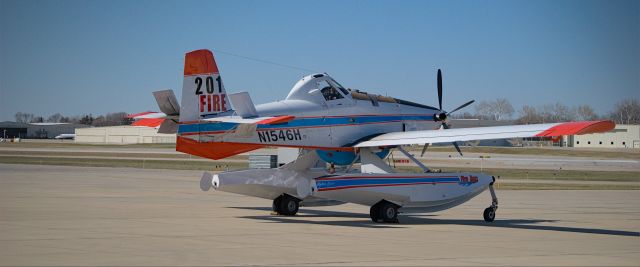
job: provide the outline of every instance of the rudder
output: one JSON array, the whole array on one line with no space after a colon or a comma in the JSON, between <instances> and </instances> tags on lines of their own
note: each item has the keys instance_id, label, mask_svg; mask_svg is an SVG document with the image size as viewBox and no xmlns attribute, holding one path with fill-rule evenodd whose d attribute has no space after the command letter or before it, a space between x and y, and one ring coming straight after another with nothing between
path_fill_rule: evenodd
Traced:
<instances>
[{"instance_id":1,"label":"rudder","mask_svg":"<svg viewBox=\"0 0 640 267\"><path fill-rule=\"evenodd\" d=\"M221 77L212 52L206 49L202 49L186 53L185 58L183 86L179 121L184 122L195 121L227 111L231 109Z\"/></svg>"}]
</instances>

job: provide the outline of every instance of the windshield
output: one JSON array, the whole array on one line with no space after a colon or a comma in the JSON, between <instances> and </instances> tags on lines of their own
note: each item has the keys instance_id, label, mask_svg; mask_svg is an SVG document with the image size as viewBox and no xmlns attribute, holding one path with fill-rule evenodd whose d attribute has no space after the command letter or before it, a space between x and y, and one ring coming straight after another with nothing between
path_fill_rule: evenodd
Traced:
<instances>
[{"instance_id":1,"label":"windshield","mask_svg":"<svg viewBox=\"0 0 640 267\"><path fill-rule=\"evenodd\" d=\"M340 99L344 98L337 90L334 86L330 84L325 81L321 81L320 83L319 81L319 87L321 88L321 92L326 101Z\"/></svg>"},{"instance_id":2,"label":"windshield","mask_svg":"<svg viewBox=\"0 0 640 267\"><path fill-rule=\"evenodd\" d=\"M329 79L328 82L334 87L339 89L344 95L348 95L349 93L345 88L336 81L332 79Z\"/></svg>"}]
</instances>

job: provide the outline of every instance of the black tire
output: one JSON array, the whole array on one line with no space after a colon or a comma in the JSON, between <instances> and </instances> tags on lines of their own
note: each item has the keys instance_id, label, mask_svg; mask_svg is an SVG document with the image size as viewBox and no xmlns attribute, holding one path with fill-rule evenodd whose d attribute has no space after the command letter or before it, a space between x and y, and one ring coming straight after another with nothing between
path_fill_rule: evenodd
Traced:
<instances>
[{"instance_id":1,"label":"black tire","mask_svg":"<svg viewBox=\"0 0 640 267\"><path fill-rule=\"evenodd\" d=\"M392 203L388 202L384 201L386 202L381 203L378 209L378 215L380 219L382 219L383 222L388 223L394 223L398 222L397 215L398 217L398 206Z\"/></svg>"},{"instance_id":2,"label":"black tire","mask_svg":"<svg viewBox=\"0 0 640 267\"><path fill-rule=\"evenodd\" d=\"M295 198L287 195L283 195L280 200L279 203L279 209L280 209L279 213L282 215L291 216L295 215L298 211L299 207L299 203L298 199Z\"/></svg>"},{"instance_id":3,"label":"black tire","mask_svg":"<svg viewBox=\"0 0 640 267\"><path fill-rule=\"evenodd\" d=\"M281 214L280 207L280 202L282 198L282 196L280 196L273 200L272 209L275 213Z\"/></svg>"},{"instance_id":4,"label":"black tire","mask_svg":"<svg viewBox=\"0 0 640 267\"><path fill-rule=\"evenodd\" d=\"M379 207L380 206L379 203L374 205L370 208L370 217L373 222L377 223L379 220L380 219L379 214L380 214Z\"/></svg>"},{"instance_id":5,"label":"black tire","mask_svg":"<svg viewBox=\"0 0 640 267\"><path fill-rule=\"evenodd\" d=\"M485 221L488 222L493 222L495 218L495 211L493 207L489 207L485 209L483 215Z\"/></svg>"}]
</instances>

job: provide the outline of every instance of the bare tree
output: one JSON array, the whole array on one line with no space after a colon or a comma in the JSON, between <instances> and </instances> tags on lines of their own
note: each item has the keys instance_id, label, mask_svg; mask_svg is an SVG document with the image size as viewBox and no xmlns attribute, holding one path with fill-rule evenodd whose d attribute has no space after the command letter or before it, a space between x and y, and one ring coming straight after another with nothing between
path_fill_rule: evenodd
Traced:
<instances>
[{"instance_id":1,"label":"bare tree","mask_svg":"<svg viewBox=\"0 0 640 267\"><path fill-rule=\"evenodd\" d=\"M489 102L483 100L475 106L475 115L480 119L490 119L492 118L491 113L491 106Z\"/></svg>"},{"instance_id":2,"label":"bare tree","mask_svg":"<svg viewBox=\"0 0 640 267\"><path fill-rule=\"evenodd\" d=\"M503 98L499 98L493 101L482 101L475 107L477 116L484 119L499 120L510 118L514 114L514 109L507 99Z\"/></svg>"},{"instance_id":3,"label":"bare tree","mask_svg":"<svg viewBox=\"0 0 640 267\"><path fill-rule=\"evenodd\" d=\"M618 102L616 105L615 110L611 113L610 117L617 123L622 124L636 124L640 123L640 102L636 99L628 99Z\"/></svg>"},{"instance_id":4,"label":"bare tree","mask_svg":"<svg viewBox=\"0 0 640 267\"><path fill-rule=\"evenodd\" d=\"M453 114L452 113L451 118L456 119L478 119L478 116L474 115L469 112L465 112L461 114Z\"/></svg>"},{"instance_id":5,"label":"bare tree","mask_svg":"<svg viewBox=\"0 0 640 267\"><path fill-rule=\"evenodd\" d=\"M592 107L588 105L580 105L575 109L576 120L588 121L597 120L598 116L594 111Z\"/></svg>"},{"instance_id":6,"label":"bare tree","mask_svg":"<svg viewBox=\"0 0 640 267\"><path fill-rule=\"evenodd\" d=\"M511 118L514 112L514 108L513 107L507 99L503 98L499 98L495 100L494 105L494 116L495 120L501 120Z\"/></svg>"},{"instance_id":7,"label":"bare tree","mask_svg":"<svg viewBox=\"0 0 640 267\"><path fill-rule=\"evenodd\" d=\"M34 117L34 115L30 113L17 112L15 115L15 121L21 123L27 123L32 121Z\"/></svg>"},{"instance_id":8,"label":"bare tree","mask_svg":"<svg viewBox=\"0 0 640 267\"><path fill-rule=\"evenodd\" d=\"M78 122L81 124L90 125L92 125L94 120L94 118L90 113L89 115L85 115L80 118Z\"/></svg>"},{"instance_id":9,"label":"bare tree","mask_svg":"<svg viewBox=\"0 0 640 267\"><path fill-rule=\"evenodd\" d=\"M553 114L552 116L553 122L563 122L575 120L575 115L572 109L558 102L557 103L553 105Z\"/></svg>"},{"instance_id":10,"label":"bare tree","mask_svg":"<svg viewBox=\"0 0 640 267\"><path fill-rule=\"evenodd\" d=\"M131 123L130 119L126 117L129 115L125 112L116 112L114 113L109 113L105 115L101 115L95 118L91 124L91 125L99 127L108 126L127 125Z\"/></svg>"},{"instance_id":11,"label":"bare tree","mask_svg":"<svg viewBox=\"0 0 640 267\"><path fill-rule=\"evenodd\" d=\"M44 118L41 116L37 116L33 117L30 121L32 123L40 123L44 122Z\"/></svg>"},{"instance_id":12,"label":"bare tree","mask_svg":"<svg viewBox=\"0 0 640 267\"><path fill-rule=\"evenodd\" d=\"M61 122L61 121L64 116L59 113L56 113L48 117L46 121L49 122L57 123Z\"/></svg>"},{"instance_id":13,"label":"bare tree","mask_svg":"<svg viewBox=\"0 0 640 267\"><path fill-rule=\"evenodd\" d=\"M517 122L517 123L524 124L528 124L541 123L543 119L542 118L542 117L538 112L535 107L527 105L524 105L519 113L521 114L519 119L518 117Z\"/></svg>"}]
</instances>

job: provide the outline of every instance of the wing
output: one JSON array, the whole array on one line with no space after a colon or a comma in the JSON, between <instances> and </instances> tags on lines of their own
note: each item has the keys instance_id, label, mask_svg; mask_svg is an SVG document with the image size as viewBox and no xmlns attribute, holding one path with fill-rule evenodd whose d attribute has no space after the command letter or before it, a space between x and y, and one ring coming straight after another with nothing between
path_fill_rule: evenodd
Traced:
<instances>
[{"instance_id":1,"label":"wing","mask_svg":"<svg viewBox=\"0 0 640 267\"><path fill-rule=\"evenodd\" d=\"M615 124L611 121L585 121L583 122L572 122L541 124L519 125L467 128L402 132L396 132L383 134L366 141L356 144L355 147L367 147L435 143L448 143L456 141L486 140L493 139L521 138L530 137L549 137L567 135L575 135L604 132L609 131L615 128Z\"/></svg>"}]
</instances>

